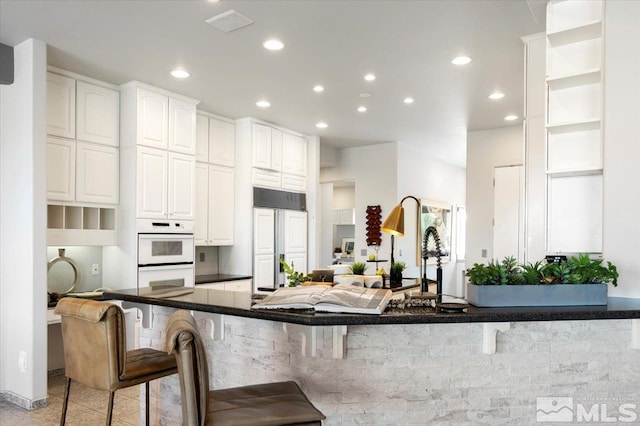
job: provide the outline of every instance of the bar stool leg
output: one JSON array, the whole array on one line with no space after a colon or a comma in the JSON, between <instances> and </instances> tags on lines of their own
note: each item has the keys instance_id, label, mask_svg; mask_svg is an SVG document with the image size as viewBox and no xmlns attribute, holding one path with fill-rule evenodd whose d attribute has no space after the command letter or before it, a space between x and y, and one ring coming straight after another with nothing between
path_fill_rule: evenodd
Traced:
<instances>
[{"instance_id":1,"label":"bar stool leg","mask_svg":"<svg viewBox=\"0 0 640 426\"><path fill-rule=\"evenodd\" d=\"M108 413L106 423L107 426L111 426L112 420L112 415L114 400L115 391L110 391L109 394L109 398Z\"/></svg>"},{"instance_id":2,"label":"bar stool leg","mask_svg":"<svg viewBox=\"0 0 640 426\"><path fill-rule=\"evenodd\" d=\"M148 381L146 382L145 383L145 426L149 426L150 414L149 387L149 381Z\"/></svg>"},{"instance_id":3,"label":"bar stool leg","mask_svg":"<svg viewBox=\"0 0 640 426\"><path fill-rule=\"evenodd\" d=\"M68 404L71 380L70 378L67 378L66 382L64 398L61 416L60 425L60 426L64 426L66 421L66 415Z\"/></svg>"}]
</instances>

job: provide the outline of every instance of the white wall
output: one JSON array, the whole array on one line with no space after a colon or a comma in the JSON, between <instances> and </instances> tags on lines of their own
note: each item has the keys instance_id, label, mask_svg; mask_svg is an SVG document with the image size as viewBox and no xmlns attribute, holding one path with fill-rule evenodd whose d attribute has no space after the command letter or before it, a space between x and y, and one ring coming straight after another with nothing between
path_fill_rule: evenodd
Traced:
<instances>
[{"instance_id":1,"label":"white wall","mask_svg":"<svg viewBox=\"0 0 640 426\"><path fill-rule=\"evenodd\" d=\"M355 207L355 186L346 186L340 187L334 186L333 195L333 209L346 209Z\"/></svg>"},{"instance_id":2,"label":"white wall","mask_svg":"<svg viewBox=\"0 0 640 426\"><path fill-rule=\"evenodd\" d=\"M73 292L92 291L102 287L102 281L103 263L102 258L103 254L103 250L101 246L72 246L60 247L57 246L53 247L47 247L46 254L47 262L59 256L58 248L65 248L65 257L71 258L78 265L78 280ZM92 274L92 264L99 264L99 274L95 275Z\"/></svg>"},{"instance_id":3,"label":"white wall","mask_svg":"<svg viewBox=\"0 0 640 426\"><path fill-rule=\"evenodd\" d=\"M640 297L640 263L638 259L640 252L640 228L638 220L638 211L640 207L640 168L638 164L640 157L640 146L638 134L638 124L640 116L640 47L637 42L640 38L640 27L637 22L640 15L640 2L611 0L606 2L605 23L604 109L604 212L603 235L603 257L617 265L620 275L619 286L615 288L609 287L609 295L623 297Z\"/></svg>"},{"instance_id":4,"label":"white wall","mask_svg":"<svg viewBox=\"0 0 640 426\"><path fill-rule=\"evenodd\" d=\"M30 39L15 47L15 82L10 86L0 86L0 231L2 237L0 244L0 348L0 391L10 400L28 408L40 406L47 398L47 379L46 266L46 190L45 186L46 150L45 130L46 110L46 45L39 41ZM26 372L18 369L19 352L24 352L26 359Z\"/></svg>"},{"instance_id":5,"label":"white wall","mask_svg":"<svg viewBox=\"0 0 640 426\"><path fill-rule=\"evenodd\" d=\"M467 138L466 206L467 210L466 266L470 267L475 263L483 263L493 258L493 186L494 168L500 166L519 165L523 164L523 133L521 125L502 128L469 132ZM483 258L481 254L483 249L487 249L487 257Z\"/></svg>"}]
</instances>

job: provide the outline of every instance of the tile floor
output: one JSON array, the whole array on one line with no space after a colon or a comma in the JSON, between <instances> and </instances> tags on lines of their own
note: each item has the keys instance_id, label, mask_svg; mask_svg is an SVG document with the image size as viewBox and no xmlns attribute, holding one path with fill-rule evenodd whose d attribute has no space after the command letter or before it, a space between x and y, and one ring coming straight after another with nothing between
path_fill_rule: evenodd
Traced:
<instances>
[{"instance_id":1,"label":"tile floor","mask_svg":"<svg viewBox=\"0 0 640 426\"><path fill-rule=\"evenodd\" d=\"M59 425L66 379L63 375L49 377L48 388L49 401L47 407L32 411L26 410L6 401L0 401L0 425L23 426L40 426ZM108 403L108 392L93 390L72 381L66 420L66 425L72 426L105 425ZM140 425L140 407L139 398L140 386L135 386L117 391L116 390L114 403L112 425L121 426Z\"/></svg>"}]
</instances>

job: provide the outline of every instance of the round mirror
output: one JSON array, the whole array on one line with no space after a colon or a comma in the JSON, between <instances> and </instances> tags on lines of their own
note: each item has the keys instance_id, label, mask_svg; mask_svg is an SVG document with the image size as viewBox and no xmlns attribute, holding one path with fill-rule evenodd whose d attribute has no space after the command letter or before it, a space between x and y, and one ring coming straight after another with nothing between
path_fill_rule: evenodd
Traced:
<instances>
[{"instance_id":1,"label":"round mirror","mask_svg":"<svg viewBox=\"0 0 640 426\"><path fill-rule=\"evenodd\" d=\"M48 262L48 279L47 277L48 292L51 293L66 294L74 289L78 280L78 268L76 264L72 259L65 256L65 249L59 249L59 256Z\"/></svg>"}]
</instances>

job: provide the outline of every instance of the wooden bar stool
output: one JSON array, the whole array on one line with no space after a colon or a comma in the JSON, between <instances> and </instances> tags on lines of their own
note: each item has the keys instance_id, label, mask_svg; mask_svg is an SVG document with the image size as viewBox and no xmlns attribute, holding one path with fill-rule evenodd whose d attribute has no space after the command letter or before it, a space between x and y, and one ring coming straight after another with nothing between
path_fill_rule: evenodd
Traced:
<instances>
[{"instance_id":1,"label":"wooden bar stool","mask_svg":"<svg viewBox=\"0 0 640 426\"><path fill-rule=\"evenodd\" d=\"M187 311L178 311L170 317L167 327L167 352L175 355L180 379L182 403L183 425L192 426L212 425L221 426L231 426L320 425L325 416L315 408L295 382L281 382L248 386L219 390L209 390L208 370L205 349L194 319Z\"/></svg>"},{"instance_id":2,"label":"wooden bar stool","mask_svg":"<svg viewBox=\"0 0 640 426\"><path fill-rule=\"evenodd\" d=\"M61 316L61 327L64 350L66 385L60 425L65 424L71 380L93 389L109 391L109 402L106 425L111 424L115 390L145 383L146 405L146 424L149 425L149 381L176 373L177 371L175 358L161 351L149 348L141 348L130 351L126 350L124 313L120 307L111 303L68 297L59 300L54 312Z\"/></svg>"}]
</instances>

